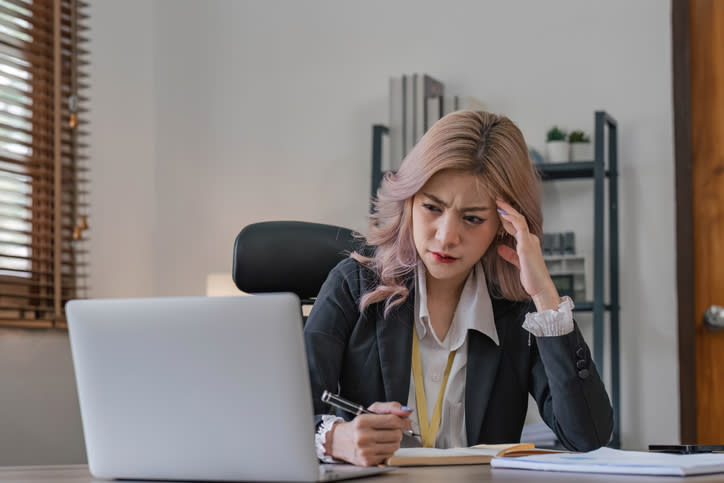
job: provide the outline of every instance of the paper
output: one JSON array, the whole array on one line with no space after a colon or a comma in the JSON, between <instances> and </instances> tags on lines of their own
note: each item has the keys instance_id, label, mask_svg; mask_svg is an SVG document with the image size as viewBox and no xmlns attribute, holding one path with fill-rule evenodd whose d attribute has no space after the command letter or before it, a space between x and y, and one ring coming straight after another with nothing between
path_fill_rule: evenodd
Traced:
<instances>
[{"instance_id":1,"label":"paper","mask_svg":"<svg viewBox=\"0 0 724 483\"><path fill-rule=\"evenodd\" d=\"M711 453L686 455L649 452L617 450L605 447L597 450L585 453L562 453L527 456L519 458L493 458L491 465L498 468L508 468L538 470L576 472L651 475L668 476L682 476L724 472L724 453Z\"/></svg>"}]
</instances>

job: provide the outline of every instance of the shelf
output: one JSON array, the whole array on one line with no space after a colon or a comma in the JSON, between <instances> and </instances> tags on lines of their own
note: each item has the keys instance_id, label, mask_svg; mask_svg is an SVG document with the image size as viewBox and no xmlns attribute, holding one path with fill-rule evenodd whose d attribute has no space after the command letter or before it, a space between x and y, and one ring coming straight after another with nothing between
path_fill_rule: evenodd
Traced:
<instances>
[{"instance_id":1,"label":"shelf","mask_svg":"<svg viewBox=\"0 0 724 483\"><path fill-rule=\"evenodd\" d=\"M594 177L594 161L578 161L576 162L554 163L542 163L535 165L543 180L569 179L588 178Z\"/></svg>"},{"instance_id":2,"label":"shelf","mask_svg":"<svg viewBox=\"0 0 724 483\"><path fill-rule=\"evenodd\" d=\"M595 161L577 161L575 162L553 163L540 163L535 165L543 181L552 180L581 179L594 177L594 169ZM603 176L610 177L610 172L606 169Z\"/></svg>"}]
</instances>

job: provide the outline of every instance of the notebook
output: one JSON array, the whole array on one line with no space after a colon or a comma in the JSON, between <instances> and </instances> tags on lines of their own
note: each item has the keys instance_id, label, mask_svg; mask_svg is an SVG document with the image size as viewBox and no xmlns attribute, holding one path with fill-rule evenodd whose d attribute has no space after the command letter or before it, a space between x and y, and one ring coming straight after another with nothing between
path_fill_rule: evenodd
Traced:
<instances>
[{"instance_id":1,"label":"notebook","mask_svg":"<svg viewBox=\"0 0 724 483\"><path fill-rule=\"evenodd\" d=\"M65 305L89 468L94 477L105 478L188 480L327 481L365 476L390 469L377 467L365 468L348 465L319 465L315 452L313 410L303 336L299 298L291 294L270 294L246 297L199 297L75 300Z\"/></svg>"},{"instance_id":2,"label":"notebook","mask_svg":"<svg viewBox=\"0 0 724 483\"><path fill-rule=\"evenodd\" d=\"M441 449L420 447L414 448L400 448L385 462L389 465L398 466L426 466L480 464L489 464L494 457L517 457L560 452L556 450L538 448L532 443L511 443L509 444L481 444L470 447Z\"/></svg>"}]
</instances>

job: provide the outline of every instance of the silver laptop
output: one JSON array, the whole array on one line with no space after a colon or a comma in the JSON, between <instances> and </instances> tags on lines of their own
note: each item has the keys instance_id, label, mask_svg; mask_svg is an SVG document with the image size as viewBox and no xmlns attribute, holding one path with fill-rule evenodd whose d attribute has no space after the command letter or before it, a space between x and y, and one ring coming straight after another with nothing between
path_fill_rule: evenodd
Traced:
<instances>
[{"instance_id":1,"label":"silver laptop","mask_svg":"<svg viewBox=\"0 0 724 483\"><path fill-rule=\"evenodd\" d=\"M293 294L271 294L245 297L200 297L76 300L65 305L90 473L99 478L194 480L327 481L365 476L390 469L318 464L315 452L311 393L305 353L299 299Z\"/></svg>"}]
</instances>

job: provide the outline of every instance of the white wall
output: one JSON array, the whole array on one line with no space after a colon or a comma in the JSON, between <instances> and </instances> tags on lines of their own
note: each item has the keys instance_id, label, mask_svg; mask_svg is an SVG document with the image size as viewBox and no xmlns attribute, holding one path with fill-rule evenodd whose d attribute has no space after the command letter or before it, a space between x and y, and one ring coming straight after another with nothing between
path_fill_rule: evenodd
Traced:
<instances>
[{"instance_id":1,"label":"white wall","mask_svg":"<svg viewBox=\"0 0 724 483\"><path fill-rule=\"evenodd\" d=\"M153 78L154 30L152 5L142 0L124 0L124 2L90 2L90 87L90 152L91 162L89 236L91 284L90 297L147 296L153 294L153 240L155 204L153 182L155 158L155 102ZM0 332L0 465L83 463L86 458L67 332L5 329ZM145 9L148 15L137 15Z\"/></svg>"},{"instance_id":2,"label":"white wall","mask_svg":"<svg viewBox=\"0 0 724 483\"><path fill-rule=\"evenodd\" d=\"M245 224L264 219L305 219L363 228L370 174L371 124L386 121L388 77L405 73L426 72L443 81L450 92L473 95L485 101L491 110L507 114L519 124L530 144L542 151L545 130L553 124L593 131L593 111L604 108L619 121L620 164L622 399L623 443L629 447L644 447L648 442L678 440L678 411L671 78L670 3L659 1L582 2L573 0L523 1L451 1L441 10L439 2L422 1L192 2L164 0L155 4L169 14L157 16L157 200L159 229L156 244L156 294L202 294L206 273L229 270L233 237ZM592 182L572 181L545 185L546 230L577 230L579 250L592 252ZM590 330L590 317L581 317L585 329Z\"/></svg>"},{"instance_id":3,"label":"white wall","mask_svg":"<svg viewBox=\"0 0 724 483\"><path fill-rule=\"evenodd\" d=\"M233 239L243 225L264 219L301 219L363 228L368 205L371 124L386 122L388 77L405 73L426 72L443 81L450 92L475 96L519 123L530 144L542 151L545 130L553 124L592 131L594 109L605 109L619 121L622 315L622 413L624 446L640 448L650 442L678 440L678 370L677 363L671 79L670 2L656 0L588 2L573 0L451 0L442 5L432 1L229 1L156 0L152 2L91 1L92 100L91 296L202 295L207 273L230 270ZM545 185L546 230L577 230L579 250L591 250L591 182L573 181ZM12 415L29 428L22 452L0 462L11 464L30 452L40 425L19 403ZM42 356L46 364L68 363L59 352ZM59 454L49 451L32 456L37 463L52 461ZM64 424L67 435L77 434L77 419ZM68 444L82 452L82 442L72 435ZM148 16L133 15L134 8L145 8ZM67 400L70 396L59 392L47 396Z\"/></svg>"}]
</instances>

